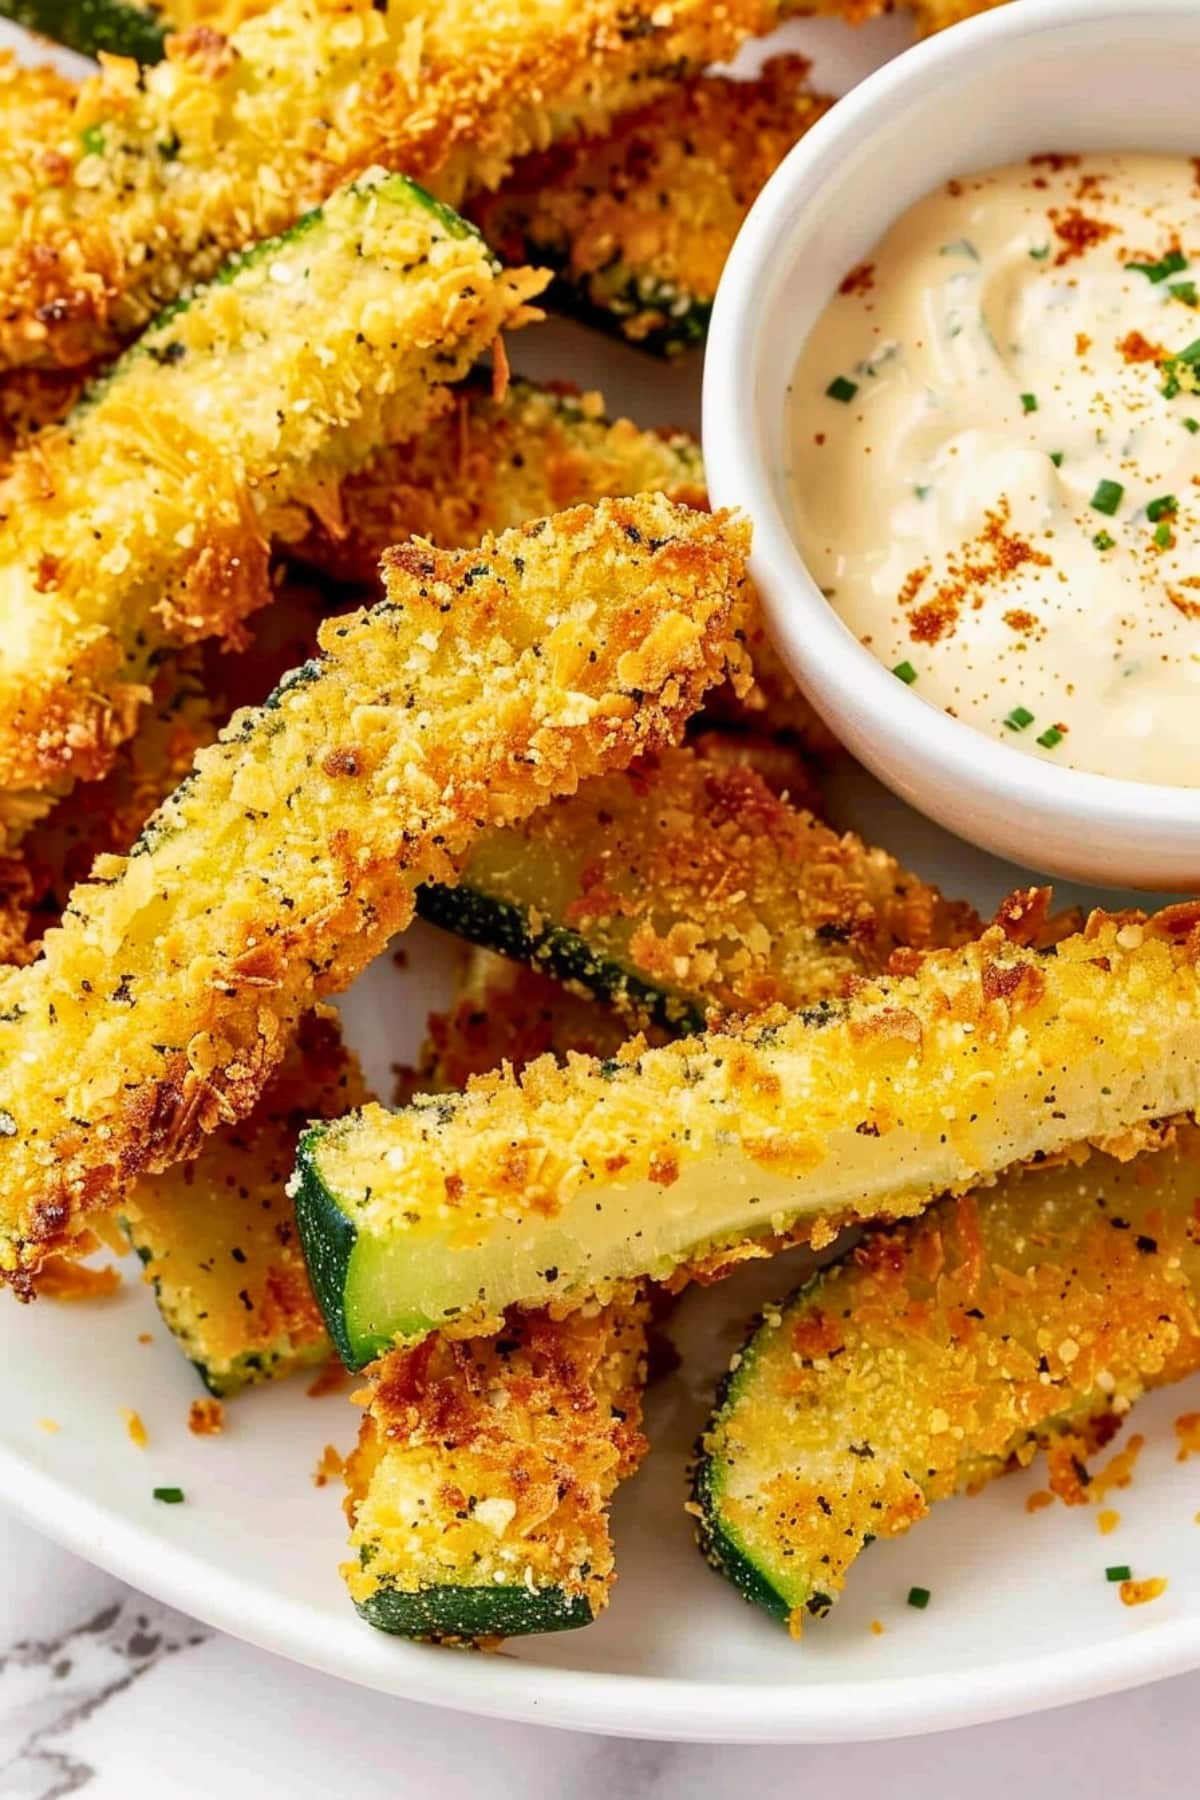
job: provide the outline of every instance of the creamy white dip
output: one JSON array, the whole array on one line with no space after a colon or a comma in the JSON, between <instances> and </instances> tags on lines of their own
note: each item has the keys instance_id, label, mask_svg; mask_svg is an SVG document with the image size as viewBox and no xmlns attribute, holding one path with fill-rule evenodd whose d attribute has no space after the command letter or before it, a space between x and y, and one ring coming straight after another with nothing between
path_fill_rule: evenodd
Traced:
<instances>
[{"instance_id":1,"label":"creamy white dip","mask_svg":"<svg viewBox=\"0 0 1200 1800\"><path fill-rule=\"evenodd\" d=\"M919 695L991 736L1071 767L1158 783L1200 786L1200 165L1186 157L1112 154L1047 157L950 182L906 212L859 268L851 270L805 344L790 387L789 479L800 545L816 581L860 640Z\"/></svg>"}]
</instances>

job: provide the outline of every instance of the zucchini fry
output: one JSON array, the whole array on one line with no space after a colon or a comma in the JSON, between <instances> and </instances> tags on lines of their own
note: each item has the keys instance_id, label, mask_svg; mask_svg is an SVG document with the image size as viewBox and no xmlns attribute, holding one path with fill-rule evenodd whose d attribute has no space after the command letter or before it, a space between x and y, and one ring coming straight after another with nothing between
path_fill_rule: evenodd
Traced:
<instances>
[{"instance_id":1,"label":"zucchini fry","mask_svg":"<svg viewBox=\"0 0 1200 1800\"><path fill-rule=\"evenodd\" d=\"M505 261L551 267L557 276L550 298L558 307L656 354L672 356L703 342L722 268L751 203L786 153L833 102L806 89L809 62L797 55L772 58L754 82L703 74L646 107L618 118L603 138L574 139L524 158L500 189L475 201L470 214Z\"/></svg>"},{"instance_id":2,"label":"zucchini fry","mask_svg":"<svg viewBox=\"0 0 1200 1800\"><path fill-rule=\"evenodd\" d=\"M822 1273L777 1309L769 1309L734 1363L701 1446L693 1494L702 1550L745 1594L798 1632L804 1616L828 1611L865 1543L904 1532L937 1500L1029 1463L1042 1444L1063 1461L1106 1442L1140 1393L1200 1369L1200 1233L1195 1212L1200 1180L1200 1130L1190 1123L1177 1126L1167 1147L1123 1163L1097 1152L1082 1164L1019 1171L986 1192L940 1203L918 1220L869 1237L844 1263Z\"/></svg>"},{"instance_id":3,"label":"zucchini fry","mask_svg":"<svg viewBox=\"0 0 1200 1800\"><path fill-rule=\"evenodd\" d=\"M731 1013L778 1003L791 1007L840 998L864 977L882 974L899 947L917 951L967 942L981 927L971 907L952 904L882 851L835 832L775 793L754 769L705 757L683 746L593 782L514 827L483 834L452 886L428 885L417 898L422 916L478 943L534 965L619 1010L635 1029L653 1022L680 1033L701 1031L710 1012Z\"/></svg>"},{"instance_id":4,"label":"zucchini fry","mask_svg":"<svg viewBox=\"0 0 1200 1800\"><path fill-rule=\"evenodd\" d=\"M635 1469L646 1447L640 1429L647 1303L627 1300L555 1320L544 1312L513 1315L500 1336L463 1343L433 1335L415 1350L393 1353L373 1371L359 1445L346 1464L353 1559L343 1570L352 1597L364 1619L385 1631L452 1642L490 1640L517 1633L566 1629L590 1623L606 1602L615 1569L606 1509L617 1484Z\"/></svg>"},{"instance_id":5,"label":"zucchini fry","mask_svg":"<svg viewBox=\"0 0 1200 1800\"><path fill-rule=\"evenodd\" d=\"M307 1119L332 1118L368 1098L357 1062L343 1045L334 1015L322 1011L303 1020L295 1042L247 1120L214 1132L195 1159L139 1181L123 1210L123 1224L154 1288L162 1318L212 1394L227 1398L251 1383L274 1379L326 1359L332 1353L309 1283L285 1189L299 1135Z\"/></svg>"},{"instance_id":6,"label":"zucchini fry","mask_svg":"<svg viewBox=\"0 0 1200 1800\"><path fill-rule=\"evenodd\" d=\"M45 1256L66 1250L94 1212L117 1205L135 1178L193 1156L208 1131L247 1115L303 1015L321 995L341 990L412 915L414 890L425 879L447 880L479 830L507 821L677 735L708 686L736 664L748 528L649 496L571 511L454 555L416 543L389 553L385 604L322 627L323 656L291 674L261 708L241 713L149 824L127 859L102 858L33 966L0 972L0 1270L25 1293Z\"/></svg>"},{"instance_id":7,"label":"zucchini fry","mask_svg":"<svg viewBox=\"0 0 1200 1800\"><path fill-rule=\"evenodd\" d=\"M326 1323L343 1359L360 1366L386 1348L439 1328L463 1336L496 1329L508 1306L554 1303L563 1310L626 1291L631 1283L713 1273L794 1242L828 1243L843 1224L869 1217L914 1215L942 1192L961 1192L1012 1165L1194 1108L1200 1099L1200 903L1165 909L1154 917L1094 914L1085 929L1044 952L1025 947L1043 923L1045 895L1008 901L1002 922L962 949L931 954L914 974L861 983L853 999L773 1015L641 1053L636 1043L614 1061L535 1062L519 1080L503 1071L456 1098L419 1099L398 1114L375 1107L305 1134L296 1171L297 1217Z\"/></svg>"},{"instance_id":8,"label":"zucchini fry","mask_svg":"<svg viewBox=\"0 0 1200 1800\"><path fill-rule=\"evenodd\" d=\"M210 287L160 321L81 402L63 427L43 433L16 457L0 493L0 618L0 810L25 807L23 791L39 792L106 774L118 744L133 733L152 669L165 647L216 635L236 644L244 615L269 599L268 545L303 527L300 506L448 400L443 381L461 376L500 329L530 316L524 300L542 284L531 272L502 273L474 231L402 177L371 171L281 240L257 247Z\"/></svg>"},{"instance_id":9,"label":"zucchini fry","mask_svg":"<svg viewBox=\"0 0 1200 1800\"><path fill-rule=\"evenodd\" d=\"M469 546L483 537L576 505L648 491L664 492L670 499L703 508L707 503L699 445L687 432L642 430L627 419L607 419L602 396L513 380L499 399L478 376L456 390L454 408L443 413L421 434L385 448L342 484L293 555L340 581L373 584L384 549L415 535L444 546Z\"/></svg>"},{"instance_id":10,"label":"zucchini fry","mask_svg":"<svg viewBox=\"0 0 1200 1800\"><path fill-rule=\"evenodd\" d=\"M781 12L776 0L445 0L396 0L379 10L368 0L280 0L225 41L204 25L171 41L166 60L141 74L132 62L112 60L59 109L58 122L15 131L0 147L0 368L26 362L73 364L112 352L237 248L284 230L343 181L375 162L403 171L450 203L501 181L517 156L579 130L600 131L615 114L665 91L686 72L730 55L747 36L771 28Z\"/></svg>"}]
</instances>

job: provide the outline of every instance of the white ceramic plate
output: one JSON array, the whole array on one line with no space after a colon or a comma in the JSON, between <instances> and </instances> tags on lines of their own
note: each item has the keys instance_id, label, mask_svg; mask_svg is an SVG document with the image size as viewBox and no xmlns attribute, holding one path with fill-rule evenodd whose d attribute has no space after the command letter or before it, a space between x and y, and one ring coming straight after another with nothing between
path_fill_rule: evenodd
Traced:
<instances>
[{"instance_id":1,"label":"white ceramic plate","mask_svg":"<svg viewBox=\"0 0 1200 1800\"><path fill-rule=\"evenodd\" d=\"M474 1712L624 1734L731 1741L849 1740L925 1731L1047 1707L1200 1665L1200 1480L1174 1457L1173 1416L1200 1403L1200 1385L1167 1392L1140 1408L1135 1423L1149 1438L1116 1535L1100 1538L1093 1509L1023 1511L1037 1474L997 1483L978 1499L950 1502L903 1540L875 1546L856 1569L843 1604L797 1646L699 1561L683 1509L685 1461L719 1375L759 1302L787 1291L804 1265L795 1254L686 1297L673 1326L684 1365L651 1393L648 1426L656 1450L618 1499L614 1521L621 1575L610 1611L588 1631L516 1642L494 1657L454 1654L383 1637L356 1620L337 1575L344 1537L338 1484L317 1490L310 1477L326 1442L348 1450L356 1425L344 1396L309 1399L302 1381L250 1394L230 1405L225 1436L198 1440L186 1431L187 1407L198 1391L133 1270L112 1302L75 1308L0 1302L0 1493L8 1504L77 1552L170 1603L253 1643L367 1686ZM697 423L699 372L694 362L667 371L564 325L513 340L517 368L595 383L644 422ZM344 1003L351 1035L386 1090L389 1063L413 1054L427 1007L448 993L454 953L447 940L421 926L407 936L408 970L400 976L385 957ZM847 772L834 799L841 818L987 909L1022 873L957 844L861 776ZM904 42L902 25L892 22L858 36L813 24L792 29L789 40L820 55L819 77L838 87ZM1167 1594L1153 1605L1127 1612L1103 1574L1112 1561L1170 1578ZM150 1433L144 1452L129 1442L123 1408L136 1408ZM187 1503L168 1507L151 1499L154 1485L181 1485ZM931 1588L932 1604L921 1614L904 1604L910 1584Z\"/></svg>"}]
</instances>

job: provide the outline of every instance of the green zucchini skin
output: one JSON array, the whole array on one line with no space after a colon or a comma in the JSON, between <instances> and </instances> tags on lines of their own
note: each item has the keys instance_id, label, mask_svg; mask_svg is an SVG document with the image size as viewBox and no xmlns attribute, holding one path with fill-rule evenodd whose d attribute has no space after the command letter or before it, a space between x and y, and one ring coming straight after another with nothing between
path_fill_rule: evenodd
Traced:
<instances>
[{"instance_id":1,"label":"green zucchini skin","mask_svg":"<svg viewBox=\"0 0 1200 1800\"><path fill-rule=\"evenodd\" d=\"M161 61L165 54L165 41L171 27L153 7L134 4L127 0L0 0L0 14L26 29L90 57L105 52L131 58L144 65Z\"/></svg>"},{"instance_id":2,"label":"green zucchini skin","mask_svg":"<svg viewBox=\"0 0 1200 1800\"><path fill-rule=\"evenodd\" d=\"M320 1176L313 1151L324 1130L317 1124L303 1134L298 1144L296 1170L289 1187L313 1293L323 1317L328 1335L343 1363L350 1369L360 1369L390 1347L390 1339L361 1334L353 1330L346 1305L350 1269L358 1232Z\"/></svg>"},{"instance_id":3,"label":"green zucchini skin","mask_svg":"<svg viewBox=\"0 0 1200 1800\"><path fill-rule=\"evenodd\" d=\"M704 1009L667 989L655 987L618 962L599 955L582 935L558 923L534 932L525 909L471 886L469 875L455 888L430 883L417 893L417 910L423 918L470 942L529 965L565 983L584 988L592 997L638 1020L658 1025L676 1035L692 1035L705 1029Z\"/></svg>"},{"instance_id":4,"label":"green zucchini skin","mask_svg":"<svg viewBox=\"0 0 1200 1800\"><path fill-rule=\"evenodd\" d=\"M719 1384L712 1415L704 1434L698 1440L691 1469L691 1498L695 1509L697 1545L708 1564L730 1582L746 1602L759 1608L787 1628L799 1606L817 1618L825 1616L833 1604L830 1596L815 1590L802 1573L798 1582L795 1569L773 1568L762 1558L755 1558L725 1513L723 1485L726 1463L708 1448L731 1408L754 1381L759 1351L782 1315L785 1330L788 1315L807 1302L820 1285L819 1274L793 1292L769 1321L762 1313L753 1319L742 1350Z\"/></svg>"},{"instance_id":5,"label":"green zucchini skin","mask_svg":"<svg viewBox=\"0 0 1200 1800\"><path fill-rule=\"evenodd\" d=\"M595 1616L586 1596L569 1596L556 1586L531 1592L522 1585L481 1587L448 1584L407 1592L395 1587L381 1589L368 1600L356 1603L356 1610L367 1623L384 1632L417 1640L471 1644L483 1639L575 1630L592 1623Z\"/></svg>"}]
</instances>

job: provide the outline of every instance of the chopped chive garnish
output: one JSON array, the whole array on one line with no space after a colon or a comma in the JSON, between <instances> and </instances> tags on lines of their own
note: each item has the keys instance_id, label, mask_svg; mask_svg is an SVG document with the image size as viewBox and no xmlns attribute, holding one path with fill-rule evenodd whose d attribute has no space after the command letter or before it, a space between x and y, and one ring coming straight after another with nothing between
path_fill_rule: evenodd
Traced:
<instances>
[{"instance_id":1,"label":"chopped chive garnish","mask_svg":"<svg viewBox=\"0 0 1200 1800\"><path fill-rule=\"evenodd\" d=\"M1118 1583L1132 1579L1130 1565L1110 1565L1105 1570L1106 1580L1111 1583Z\"/></svg>"},{"instance_id":2,"label":"chopped chive garnish","mask_svg":"<svg viewBox=\"0 0 1200 1800\"><path fill-rule=\"evenodd\" d=\"M1174 494L1166 494L1155 499L1148 503L1146 508L1147 518L1153 523L1170 514L1174 514L1178 509L1178 502Z\"/></svg>"},{"instance_id":3,"label":"chopped chive garnish","mask_svg":"<svg viewBox=\"0 0 1200 1800\"><path fill-rule=\"evenodd\" d=\"M1064 734L1057 726L1052 725L1036 739L1037 744L1046 749L1053 749L1062 741Z\"/></svg>"},{"instance_id":4,"label":"chopped chive garnish","mask_svg":"<svg viewBox=\"0 0 1200 1800\"><path fill-rule=\"evenodd\" d=\"M1092 508L1108 516L1114 515L1120 506L1124 492L1123 485L1112 480L1104 479L1098 483L1090 501Z\"/></svg>"},{"instance_id":5,"label":"chopped chive garnish","mask_svg":"<svg viewBox=\"0 0 1200 1800\"><path fill-rule=\"evenodd\" d=\"M1056 467L1061 467L1063 460L1063 452L1058 451L1049 453L1052 464Z\"/></svg>"},{"instance_id":6,"label":"chopped chive garnish","mask_svg":"<svg viewBox=\"0 0 1200 1800\"><path fill-rule=\"evenodd\" d=\"M1170 275L1181 272L1188 267L1186 258L1179 250L1173 250L1154 263L1130 262L1124 266L1130 271L1145 274L1152 283L1160 283Z\"/></svg>"},{"instance_id":7,"label":"chopped chive garnish","mask_svg":"<svg viewBox=\"0 0 1200 1800\"><path fill-rule=\"evenodd\" d=\"M1038 411L1038 401L1034 394L1026 392L1020 395L1024 414L1029 414Z\"/></svg>"},{"instance_id":8,"label":"chopped chive garnish","mask_svg":"<svg viewBox=\"0 0 1200 1800\"><path fill-rule=\"evenodd\" d=\"M930 485L926 484L917 484L914 488L915 497L919 500L925 500L932 490Z\"/></svg>"},{"instance_id":9,"label":"chopped chive garnish","mask_svg":"<svg viewBox=\"0 0 1200 1800\"><path fill-rule=\"evenodd\" d=\"M1034 717L1033 713L1023 706L1016 706L1004 720L1005 726L1015 731L1021 731L1028 727L1033 721Z\"/></svg>"},{"instance_id":10,"label":"chopped chive garnish","mask_svg":"<svg viewBox=\"0 0 1200 1800\"><path fill-rule=\"evenodd\" d=\"M1165 377L1162 392L1165 397L1172 398L1182 391L1195 392L1198 386L1196 366L1200 361L1200 339L1197 339L1177 353L1164 359L1161 365Z\"/></svg>"},{"instance_id":11,"label":"chopped chive garnish","mask_svg":"<svg viewBox=\"0 0 1200 1800\"><path fill-rule=\"evenodd\" d=\"M1171 547L1173 540L1171 525L1165 521L1156 527L1154 534L1154 541L1157 546L1164 549Z\"/></svg>"},{"instance_id":12,"label":"chopped chive garnish","mask_svg":"<svg viewBox=\"0 0 1200 1800\"><path fill-rule=\"evenodd\" d=\"M178 1504L184 1502L184 1494L182 1488L175 1486L166 1486L153 1488L153 1499L168 1504Z\"/></svg>"},{"instance_id":13,"label":"chopped chive garnish","mask_svg":"<svg viewBox=\"0 0 1200 1800\"><path fill-rule=\"evenodd\" d=\"M1095 533L1092 539L1093 546L1100 551L1106 551L1112 549L1115 545L1115 541L1105 529Z\"/></svg>"},{"instance_id":14,"label":"chopped chive garnish","mask_svg":"<svg viewBox=\"0 0 1200 1800\"><path fill-rule=\"evenodd\" d=\"M914 1586L908 1591L907 1604L922 1611L928 1606L931 1598L931 1591L923 1587Z\"/></svg>"},{"instance_id":15,"label":"chopped chive garnish","mask_svg":"<svg viewBox=\"0 0 1200 1800\"><path fill-rule=\"evenodd\" d=\"M1195 308L1198 303L1197 287L1195 281L1190 281L1175 283L1168 290L1171 298L1177 300L1191 308Z\"/></svg>"},{"instance_id":16,"label":"chopped chive garnish","mask_svg":"<svg viewBox=\"0 0 1200 1800\"><path fill-rule=\"evenodd\" d=\"M1032 259L1040 261L1045 260L1050 255L1050 245L1048 244L1036 248L1030 247L1028 254Z\"/></svg>"},{"instance_id":17,"label":"chopped chive garnish","mask_svg":"<svg viewBox=\"0 0 1200 1800\"><path fill-rule=\"evenodd\" d=\"M99 154L103 152L104 146L104 133L102 125L94 124L84 129L80 135L81 144L85 154Z\"/></svg>"},{"instance_id":18,"label":"chopped chive garnish","mask_svg":"<svg viewBox=\"0 0 1200 1800\"><path fill-rule=\"evenodd\" d=\"M843 403L849 403L858 391L858 385L839 374L829 385L825 391L827 396Z\"/></svg>"},{"instance_id":19,"label":"chopped chive garnish","mask_svg":"<svg viewBox=\"0 0 1200 1800\"><path fill-rule=\"evenodd\" d=\"M894 666L891 673L907 685L911 685L917 680L917 671L909 661L905 660Z\"/></svg>"},{"instance_id":20,"label":"chopped chive garnish","mask_svg":"<svg viewBox=\"0 0 1200 1800\"><path fill-rule=\"evenodd\" d=\"M1200 431L1200 421L1190 416L1182 419L1182 425L1189 433L1194 435Z\"/></svg>"},{"instance_id":21,"label":"chopped chive garnish","mask_svg":"<svg viewBox=\"0 0 1200 1800\"><path fill-rule=\"evenodd\" d=\"M979 253L975 245L965 237L942 244L939 248L939 254L943 256L952 255L963 255L976 262L980 260Z\"/></svg>"}]
</instances>

